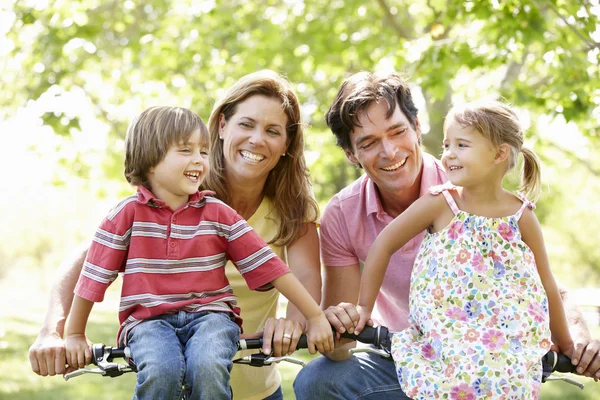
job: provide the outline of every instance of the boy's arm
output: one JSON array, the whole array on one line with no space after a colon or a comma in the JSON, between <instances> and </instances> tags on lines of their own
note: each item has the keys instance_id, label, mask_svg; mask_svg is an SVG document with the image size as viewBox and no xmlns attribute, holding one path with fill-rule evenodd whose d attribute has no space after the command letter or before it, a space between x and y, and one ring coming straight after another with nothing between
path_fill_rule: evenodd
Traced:
<instances>
[{"instance_id":1,"label":"boy's arm","mask_svg":"<svg viewBox=\"0 0 600 400\"><path fill-rule=\"evenodd\" d=\"M323 312L319 306L304 287L292 273L287 273L273 280L272 283L278 291L282 294L292 303L293 303L307 320L307 335L309 339L309 352L314 353L315 351L312 343L316 343L318 352L328 352L333 350L334 346L333 338L331 328Z\"/></svg>"},{"instance_id":2,"label":"boy's arm","mask_svg":"<svg viewBox=\"0 0 600 400\"><path fill-rule=\"evenodd\" d=\"M89 248L90 243L86 242L73 251L58 267L56 278L51 289L48 309L42 326L36 340L29 349L29 357L32 371L42 376L52 376L69 372L72 368L65 369L66 359L63 337L66 318L69 313L74 296L73 292Z\"/></svg>"},{"instance_id":3,"label":"boy's arm","mask_svg":"<svg viewBox=\"0 0 600 400\"><path fill-rule=\"evenodd\" d=\"M88 319L94 303L79 296L75 296L73 302L66 334L65 338L66 356L68 364L72 367L77 368L82 368L91 363L91 345L87 339L85 332Z\"/></svg>"},{"instance_id":4,"label":"boy's arm","mask_svg":"<svg viewBox=\"0 0 600 400\"><path fill-rule=\"evenodd\" d=\"M415 236L429 227L447 206L443 196L428 194L420 198L382 230L369 250L361 276L358 306L360 318L355 328L355 332L359 334L368 322L383 280L391 256Z\"/></svg>"},{"instance_id":5,"label":"boy's arm","mask_svg":"<svg viewBox=\"0 0 600 400\"><path fill-rule=\"evenodd\" d=\"M549 262L544 243L542 231L539 223L535 215L532 210L526 209L519 221L519 226L523 240L533 252L538 272L547 295L550 318L550 326L553 342L557 344L566 355L572 357L574 348L574 344L569 331L566 317L561 297L555 280L550 269Z\"/></svg>"}]
</instances>

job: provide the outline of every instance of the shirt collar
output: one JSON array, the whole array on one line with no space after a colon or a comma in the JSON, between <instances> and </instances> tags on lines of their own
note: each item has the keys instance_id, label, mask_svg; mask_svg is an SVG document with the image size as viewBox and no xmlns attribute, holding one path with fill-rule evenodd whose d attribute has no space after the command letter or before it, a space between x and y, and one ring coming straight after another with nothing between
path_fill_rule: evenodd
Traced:
<instances>
[{"instance_id":1,"label":"shirt collar","mask_svg":"<svg viewBox=\"0 0 600 400\"><path fill-rule=\"evenodd\" d=\"M155 197L155 196L149 189L142 185L137 187L138 202L142 204L153 206L162 207L166 206L165 202ZM200 202L205 196L210 195L215 195L215 192L207 190L202 191L198 191L189 196L187 204L195 204Z\"/></svg>"}]
</instances>

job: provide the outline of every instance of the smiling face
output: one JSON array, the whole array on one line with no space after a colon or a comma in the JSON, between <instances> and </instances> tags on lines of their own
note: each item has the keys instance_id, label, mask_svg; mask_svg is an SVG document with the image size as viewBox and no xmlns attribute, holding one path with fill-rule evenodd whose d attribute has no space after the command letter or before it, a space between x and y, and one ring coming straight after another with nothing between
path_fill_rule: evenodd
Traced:
<instances>
[{"instance_id":1,"label":"smiling face","mask_svg":"<svg viewBox=\"0 0 600 400\"><path fill-rule=\"evenodd\" d=\"M235 112L227 121L222 113L219 122L219 134L223 141L223 151L225 163L225 173L227 178L253 185L258 184L264 184L270 172L277 164L287 148L288 140L286 127L289 119L282 108L281 100L261 95L253 95L240 102L236 106Z\"/></svg>"},{"instance_id":2,"label":"smiling face","mask_svg":"<svg viewBox=\"0 0 600 400\"><path fill-rule=\"evenodd\" d=\"M464 127L455 121L451 121L446 128L443 144L442 162L451 183L455 185L464 187L483 182L489 182L491 168L497 165L499 160L497 156L497 151L490 140L486 139L481 133L471 126Z\"/></svg>"},{"instance_id":3,"label":"smiling face","mask_svg":"<svg viewBox=\"0 0 600 400\"><path fill-rule=\"evenodd\" d=\"M421 133L418 118L416 122L416 128L413 128L406 116L397 105L393 114L387 119L386 114L388 110L386 101L382 101L373 103L358 115L358 121L361 126L355 127L349 135L354 152L345 151L350 162L361 165L369 177L374 181L383 197L396 197L420 184L418 180L422 167L422 156L419 143Z\"/></svg>"},{"instance_id":4,"label":"smiling face","mask_svg":"<svg viewBox=\"0 0 600 400\"><path fill-rule=\"evenodd\" d=\"M187 141L170 145L164 159L149 170L148 177L152 193L159 199L165 202L171 209L175 210L187 202L190 195L196 192L204 179L209 169L209 156L208 143L201 139L200 131L195 131Z\"/></svg>"}]
</instances>

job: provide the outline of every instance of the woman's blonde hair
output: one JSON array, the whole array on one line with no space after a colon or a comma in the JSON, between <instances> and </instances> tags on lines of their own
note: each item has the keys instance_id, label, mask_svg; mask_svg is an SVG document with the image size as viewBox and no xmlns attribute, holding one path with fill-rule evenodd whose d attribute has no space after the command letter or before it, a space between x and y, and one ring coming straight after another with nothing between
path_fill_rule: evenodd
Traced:
<instances>
[{"instance_id":1,"label":"woman's blonde hair","mask_svg":"<svg viewBox=\"0 0 600 400\"><path fill-rule=\"evenodd\" d=\"M174 144L187 141L195 131L200 130L201 144L208 148L210 144L207 127L199 116L187 108L162 106L159 107L150 107L144 111L130 123L126 136L125 168L124 174L128 182L135 186L143 185L151 190L148 180L148 172L164 159L170 146Z\"/></svg>"},{"instance_id":2,"label":"woman's blonde hair","mask_svg":"<svg viewBox=\"0 0 600 400\"><path fill-rule=\"evenodd\" d=\"M452 108L445 119L444 128L445 132L450 122L454 121L464 127L472 127L476 129L485 137L490 140L496 148L505 143L509 145L511 150L509 156L508 171L517 164L519 152L523 154L524 162L521 174L520 191L532 201L537 201L541 188L541 164L539 159L533 151L523 146L524 140L524 132L517 115L510 106L498 101L479 102L470 103Z\"/></svg>"},{"instance_id":3,"label":"woman's blonde hair","mask_svg":"<svg viewBox=\"0 0 600 400\"><path fill-rule=\"evenodd\" d=\"M269 70L262 70L245 76L238 80L215 104L208 122L211 144L210 171L202 187L213 190L222 201L229 203L231 197L225 182L225 162L223 150L223 142L219 137L219 122L221 114L225 120L229 120L236 112L237 105L252 96L261 95L279 100L288 119L286 129L288 145L286 155L281 157L274 169L269 172L264 189L264 195L273 200L275 211L280 221L277 233L270 242L281 246L288 245L301 236L304 223L315 219L318 215L318 207L310 192L309 173L305 163L303 132L299 102L288 81L277 73Z\"/></svg>"}]
</instances>

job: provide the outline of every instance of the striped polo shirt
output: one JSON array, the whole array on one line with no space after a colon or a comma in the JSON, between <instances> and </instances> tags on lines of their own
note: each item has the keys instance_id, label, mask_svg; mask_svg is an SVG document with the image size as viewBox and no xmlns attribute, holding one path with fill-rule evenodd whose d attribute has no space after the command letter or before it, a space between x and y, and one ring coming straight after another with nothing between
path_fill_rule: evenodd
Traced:
<instances>
[{"instance_id":1,"label":"striped polo shirt","mask_svg":"<svg viewBox=\"0 0 600 400\"><path fill-rule=\"evenodd\" d=\"M107 287L122 273L123 282L119 312L120 327L118 337L119 345L126 344L128 332L145 319L162 314L180 311L194 312L207 311L231 312L239 326L243 324L235 296L225 275L225 265L229 259L235 264L251 290L268 290L272 288L271 281L289 272L289 268L277 257L263 239L250 228L244 219L223 202L210 196L212 192L198 192L190 196L188 203L174 211L150 192L147 188L139 186L136 194L123 200L110 212L96 232L75 290L76 295L93 302L102 302Z\"/></svg>"}]
</instances>

